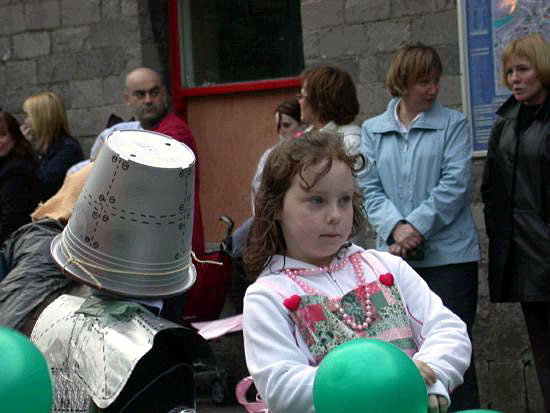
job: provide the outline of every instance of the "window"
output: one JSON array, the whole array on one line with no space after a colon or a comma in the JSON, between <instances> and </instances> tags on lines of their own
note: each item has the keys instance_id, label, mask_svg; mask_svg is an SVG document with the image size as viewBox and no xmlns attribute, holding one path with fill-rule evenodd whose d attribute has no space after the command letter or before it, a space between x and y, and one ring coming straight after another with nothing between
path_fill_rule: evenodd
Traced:
<instances>
[{"instance_id":1,"label":"window","mask_svg":"<svg viewBox=\"0 0 550 413\"><path fill-rule=\"evenodd\" d=\"M299 0L179 0L179 22L181 78L180 88L207 88L219 85L236 84L237 89L246 90L246 84L239 87L239 83L248 83L250 89L254 89L253 84L259 81L295 77L303 71L304 63Z\"/></svg>"}]
</instances>

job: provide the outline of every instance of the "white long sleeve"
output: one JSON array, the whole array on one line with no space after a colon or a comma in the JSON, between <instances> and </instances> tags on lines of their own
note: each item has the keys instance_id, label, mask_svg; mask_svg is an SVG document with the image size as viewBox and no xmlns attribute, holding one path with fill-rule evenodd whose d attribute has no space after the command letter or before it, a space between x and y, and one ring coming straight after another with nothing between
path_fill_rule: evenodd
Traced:
<instances>
[{"instance_id":1,"label":"white long sleeve","mask_svg":"<svg viewBox=\"0 0 550 413\"><path fill-rule=\"evenodd\" d=\"M313 366L313 358L283 304L283 300L294 294L303 295L304 293L297 284L278 271L284 263L288 268L310 268L312 266L287 258L275 256L268 272L264 273L258 282L249 287L244 300L243 323L245 353L248 368L258 390L270 410L275 413L291 413L314 412L312 399L313 383L317 368ZM425 362L433 368L439 379L436 384L428 388L429 393L440 394L448 398L447 390L455 387L462 382L462 375L470 363L471 347L464 323L441 303L439 298L405 261L389 254L370 250L392 274L406 304L415 342L419 345L419 350L413 357ZM357 287L357 280L350 265L334 273L337 282L332 281L327 274L307 275L307 283L328 297L339 297ZM378 275L365 265L366 282L372 282ZM347 256L362 249L353 245L348 251ZM276 285L276 289L269 287Z\"/></svg>"}]
</instances>

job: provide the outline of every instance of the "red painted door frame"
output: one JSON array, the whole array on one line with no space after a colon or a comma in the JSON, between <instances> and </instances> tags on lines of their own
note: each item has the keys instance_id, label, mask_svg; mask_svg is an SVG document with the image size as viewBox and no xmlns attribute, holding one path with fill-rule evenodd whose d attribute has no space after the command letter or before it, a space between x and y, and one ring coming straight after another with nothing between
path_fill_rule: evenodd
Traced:
<instances>
[{"instance_id":1,"label":"red painted door frame","mask_svg":"<svg viewBox=\"0 0 550 413\"><path fill-rule=\"evenodd\" d=\"M172 93L174 104L174 109L177 114L186 120L187 112L187 98L195 96L218 95L279 89L300 87L301 80L300 76L244 82L232 83L201 87L184 88L182 84L182 78L180 34L179 11L179 0L168 0L168 7L170 46L171 79L172 89Z\"/></svg>"}]
</instances>

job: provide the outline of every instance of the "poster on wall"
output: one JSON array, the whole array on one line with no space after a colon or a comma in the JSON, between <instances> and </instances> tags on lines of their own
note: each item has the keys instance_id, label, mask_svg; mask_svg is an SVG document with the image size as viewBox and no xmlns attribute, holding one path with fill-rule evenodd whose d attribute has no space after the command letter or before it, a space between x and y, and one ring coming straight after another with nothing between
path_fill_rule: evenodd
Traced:
<instances>
[{"instance_id":1,"label":"poster on wall","mask_svg":"<svg viewBox=\"0 0 550 413\"><path fill-rule=\"evenodd\" d=\"M495 119L495 112L511 93L501 82L501 58L504 47L512 40L530 33L541 32L547 41L550 41L550 0L461 0L459 4L459 19L462 77L463 106L470 120L470 130L475 152L482 153L486 150L491 129Z\"/></svg>"}]
</instances>

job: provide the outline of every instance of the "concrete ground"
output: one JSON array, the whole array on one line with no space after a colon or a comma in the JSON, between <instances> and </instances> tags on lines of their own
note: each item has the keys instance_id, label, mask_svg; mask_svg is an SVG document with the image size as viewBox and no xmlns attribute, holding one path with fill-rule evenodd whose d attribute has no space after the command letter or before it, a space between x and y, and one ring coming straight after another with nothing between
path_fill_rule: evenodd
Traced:
<instances>
[{"instance_id":1,"label":"concrete ground","mask_svg":"<svg viewBox=\"0 0 550 413\"><path fill-rule=\"evenodd\" d=\"M238 405L219 406L215 406L210 400L206 399L199 399L197 406L197 413L242 413L247 411L242 406Z\"/></svg>"}]
</instances>

